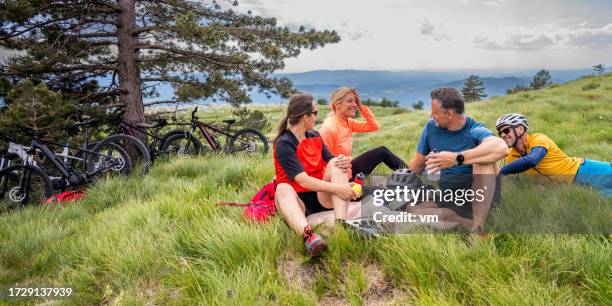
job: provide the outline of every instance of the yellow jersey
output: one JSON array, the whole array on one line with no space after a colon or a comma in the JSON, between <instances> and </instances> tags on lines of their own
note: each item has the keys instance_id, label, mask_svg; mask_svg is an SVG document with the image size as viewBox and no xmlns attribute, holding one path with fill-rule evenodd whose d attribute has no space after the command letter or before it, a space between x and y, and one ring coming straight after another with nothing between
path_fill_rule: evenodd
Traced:
<instances>
[{"instance_id":1,"label":"yellow jersey","mask_svg":"<svg viewBox=\"0 0 612 306\"><path fill-rule=\"evenodd\" d=\"M533 148L538 146L543 147L547 150L547 153L537 166L526 171L523 173L532 174L541 174L560 182L572 182L583 159L568 156L546 135L539 133L535 133L533 134L527 134L526 144L525 144L527 153L530 153ZM520 153L513 147L506 158L506 164L522 157Z\"/></svg>"}]
</instances>

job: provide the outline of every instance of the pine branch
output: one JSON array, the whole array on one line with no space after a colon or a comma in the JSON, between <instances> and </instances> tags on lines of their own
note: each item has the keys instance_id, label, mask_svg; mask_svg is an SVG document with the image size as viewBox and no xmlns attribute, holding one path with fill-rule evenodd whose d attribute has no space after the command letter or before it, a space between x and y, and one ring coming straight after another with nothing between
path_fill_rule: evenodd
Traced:
<instances>
[{"instance_id":1,"label":"pine branch","mask_svg":"<svg viewBox=\"0 0 612 306\"><path fill-rule=\"evenodd\" d=\"M68 20L72 18L73 17L65 17L67 18L51 19L31 26L25 29L16 32L10 33L8 32L0 36L0 40L2 40L14 38L31 31L51 24L57 22Z\"/></svg>"},{"instance_id":2,"label":"pine branch","mask_svg":"<svg viewBox=\"0 0 612 306\"><path fill-rule=\"evenodd\" d=\"M201 52L196 52L167 47L159 45L149 44L140 44L135 46L136 49L150 49L164 51L171 53L176 54L182 55L188 58L194 58L194 57L219 66L231 67L237 69L241 67L235 66L243 63L237 62L233 62L222 58L221 56L217 55L213 58L210 54L208 54ZM164 58L164 55L160 55L160 58Z\"/></svg>"},{"instance_id":3,"label":"pine branch","mask_svg":"<svg viewBox=\"0 0 612 306\"><path fill-rule=\"evenodd\" d=\"M162 27L160 26L144 26L146 27L142 27L132 30L131 34L134 35L138 35L145 32L148 32L162 29Z\"/></svg>"},{"instance_id":4,"label":"pine branch","mask_svg":"<svg viewBox=\"0 0 612 306\"><path fill-rule=\"evenodd\" d=\"M92 100L92 99L105 96L116 96L120 94L120 90L118 89L113 89L115 90L111 90L102 92L96 92L88 94L80 98L75 100L75 102L79 103L80 102Z\"/></svg>"},{"instance_id":5,"label":"pine branch","mask_svg":"<svg viewBox=\"0 0 612 306\"><path fill-rule=\"evenodd\" d=\"M169 104L180 103L184 103L184 101L174 100L165 100L161 101L158 101L146 103L143 104L144 107L146 107L163 104Z\"/></svg>"}]
</instances>

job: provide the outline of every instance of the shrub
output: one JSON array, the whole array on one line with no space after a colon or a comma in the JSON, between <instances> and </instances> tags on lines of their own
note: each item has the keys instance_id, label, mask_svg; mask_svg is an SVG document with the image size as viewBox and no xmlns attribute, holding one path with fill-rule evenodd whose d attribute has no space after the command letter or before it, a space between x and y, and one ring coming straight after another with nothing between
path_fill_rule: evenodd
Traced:
<instances>
[{"instance_id":1,"label":"shrub","mask_svg":"<svg viewBox=\"0 0 612 306\"><path fill-rule=\"evenodd\" d=\"M389 99L385 97L382 97L380 101L376 101L370 98L366 99L367 100L362 100L362 104L368 106L390 107L399 107L399 101L395 100L395 101Z\"/></svg>"},{"instance_id":2,"label":"shrub","mask_svg":"<svg viewBox=\"0 0 612 306\"><path fill-rule=\"evenodd\" d=\"M520 92L532 90L530 88L519 84L520 85L516 85L514 88L508 89L506 91L507 94L514 94Z\"/></svg>"},{"instance_id":3,"label":"shrub","mask_svg":"<svg viewBox=\"0 0 612 306\"><path fill-rule=\"evenodd\" d=\"M394 115L406 113L408 112L408 109L401 107L396 107L398 108L394 108L392 112L392 115Z\"/></svg>"},{"instance_id":4,"label":"shrub","mask_svg":"<svg viewBox=\"0 0 612 306\"><path fill-rule=\"evenodd\" d=\"M600 84L592 82L590 83L589 83L583 86L582 89L583 91L592 90L597 88L601 85Z\"/></svg>"},{"instance_id":5,"label":"shrub","mask_svg":"<svg viewBox=\"0 0 612 306\"><path fill-rule=\"evenodd\" d=\"M412 106L415 110L423 110L424 108L424 102L420 100L418 101L413 103Z\"/></svg>"}]
</instances>

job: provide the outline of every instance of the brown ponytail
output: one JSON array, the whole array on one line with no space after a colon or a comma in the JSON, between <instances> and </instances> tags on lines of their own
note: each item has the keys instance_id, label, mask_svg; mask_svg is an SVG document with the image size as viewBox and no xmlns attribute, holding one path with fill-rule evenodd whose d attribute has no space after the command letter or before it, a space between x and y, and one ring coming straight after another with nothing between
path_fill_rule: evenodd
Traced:
<instances>
[{"instance_id":1,"label":"brown ponytail","mask_svg":"<svg viewBox=\"0 0 612 306\"><path fill-rule=\"evenodd\" d=\"M277 134L273 142L275 142L282 135L289 125L293 125L298 123L303 115L312 113L313 109L313 99L312 95L308 94L295 94L290 97L286 115L284 117L280 122L277 130Z\"/></svg>"}]
</instances>

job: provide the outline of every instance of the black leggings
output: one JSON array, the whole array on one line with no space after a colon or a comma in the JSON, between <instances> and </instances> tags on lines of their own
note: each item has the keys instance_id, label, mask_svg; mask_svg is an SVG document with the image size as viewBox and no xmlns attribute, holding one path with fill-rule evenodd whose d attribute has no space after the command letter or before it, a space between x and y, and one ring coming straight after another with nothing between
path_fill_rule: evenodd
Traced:
<instances>
[{"instance_id":1,"label":"black leggings","mask_svg":"<svg viewBox=\"0 0 612 306\"><path fill-rule=\"evenodd\" d=\"M353 180L358 173L362 173L367 176L373 171L375 167L381 163L383 163L388 167L393 170L401 169L407 167L407 164L399 157L392 152L385 146L379 146L362 154L358 156L352 160L352 178Z\"/></svg>"}]
</instances>

